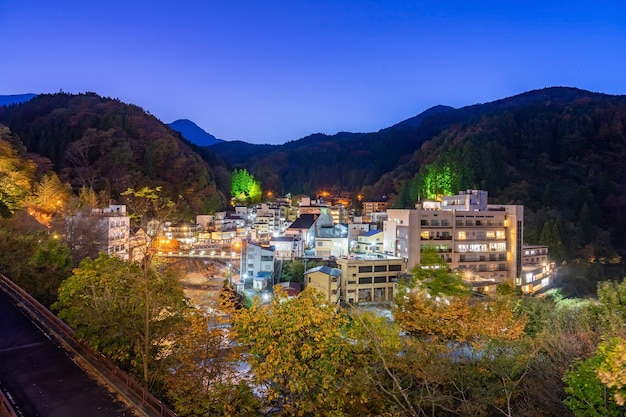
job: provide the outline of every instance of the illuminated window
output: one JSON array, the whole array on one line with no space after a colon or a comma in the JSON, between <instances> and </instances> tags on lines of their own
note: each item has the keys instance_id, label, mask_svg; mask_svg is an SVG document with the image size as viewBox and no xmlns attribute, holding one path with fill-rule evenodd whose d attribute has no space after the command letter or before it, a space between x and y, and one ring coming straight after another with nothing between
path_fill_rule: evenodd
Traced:
<instances>
[{"instance_id":1,"label":"illuminated window","mask_svg":"<svg viewBox=\"0 0 626 417\"><path fill-rule=\"evenodd\" d=\"M460 240L465 240L466 238L466 232L464 231L458 231L458 234L457 239Z\"/></svg>"},{"instance_id":2,"label":"illuminated window","mask_svg":"<svg viewBox=\"0 0 626 417\"><path fill-rule=\"evenodd\" d=\"M532 273L529 273L525 274L525 277L526 283L529 283L533 281L533 275Z\"/></svg>"},{"instance_id":3,"label":"illuminated window","mask_svg":"<svg viewBox=\"0 0 626 417\"><path fill-rule=\"evenodd\" d=\"M421 238L425 239L429 239L429 232L427 231L422 231L420 235L421 237Z\"/></svg>"},{"instance_id":4,"label":"illuminated window","mask_svg":"<svg viewBox=\"0 0 626 417\"><path fill-rule=\"evenodd\" d=\"M487 250L487 245L485 244L471 244L473 245L469 245L469 251L472 252L486 252Z\"/></svg>"},{"instance_id":5,"label":"illuminated window","mask_svg":"<svg viewBox=\"0 0 626 417\"><path fill-rule=\"evenodd\" d=\"M496 237L499 239L504 239L505 237L505 232L503 230L500 230L496 231Z\"/></svg>"}]
</instances>

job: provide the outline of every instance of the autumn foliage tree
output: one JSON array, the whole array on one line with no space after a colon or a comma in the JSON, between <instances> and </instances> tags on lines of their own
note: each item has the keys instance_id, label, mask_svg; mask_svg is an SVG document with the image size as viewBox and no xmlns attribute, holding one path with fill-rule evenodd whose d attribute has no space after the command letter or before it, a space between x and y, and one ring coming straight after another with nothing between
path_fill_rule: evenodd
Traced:
<instances>
[{"instance_id":1,"label":"autumn foliage tree","mask_svg":"<svg viewBox=\"0 0 626 417\"><path fill-rule=\"evenodd\" d=\"M234 416L257 415L258 405L248 383L248 379L240 373L238 367L242 352L234 340L235 333L231 331L229 317L215 305L214 308L201 310L191 309L174 334L169 372L165 374L166 396L175 408L177 415L198 417L219 415L224 416Z\"/></svg>"},{"instance_id":2,"label":"autumn foliage tree","mask_svg":"<svg viewBox=\"0 0 626 417\"><path fill-rule=\"evenodd\" d=\"M0 217L8 217L22 207L31 190L35 167L33 162L20 155L20 150L13 144L19 141L9 130L6 126L0 125Z\"/></svg>"},{"instance_id":3,"label":"autumn foliage tree","mask_svg":"<svg viewBox=\"0 0 626 417\"><path fill-rule=\"evenodd\" d=\"M341 415L347 400L344 379L352 374L350 346L342 335L342 329L346 323L344 316L336 312L333 306L327 304L321 295L311 288L306 288L297 298L289 298L277 285L272 302L264 305L258 298L250 309L243 309L234 317L239 340L247 350L246 358L251 368L252 382L257 387L264 406L277 409L277 415L298 415L302 416L325 415Z\"/></svg>"}]
</instances>

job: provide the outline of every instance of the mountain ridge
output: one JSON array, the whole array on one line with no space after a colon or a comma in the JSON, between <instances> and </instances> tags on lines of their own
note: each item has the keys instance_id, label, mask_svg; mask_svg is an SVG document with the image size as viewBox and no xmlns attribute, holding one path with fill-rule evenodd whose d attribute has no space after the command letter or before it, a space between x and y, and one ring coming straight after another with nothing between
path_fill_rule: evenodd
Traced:
<instances>
[{"instance_id":1,"label":"mountain ridge","mask_svg":"<svg viewBox=\"0 0 626 417\"><path fill-rule=\"evenodd\" d=\"M37 94L29 93L24 94L8 95L0 95L0 106L9 106L15 104L19 104L28 101L37 96Z\"/></svg>"},{"instance_id":2,"label":"mountain ridge","mask_svg":"<svg viewBox=\"0 0 626 417\"><path fill-rule=\"evenodd\" d=\"M171 128L181 133L187 140L199 146L211 146L225 141L223 139L219 139L207 132L192 121L188 119L179 119L167 124Z\"/></svg>"},{"instance_id":3,"label":"mountain ridge","mask_svg":"<svg viewBox=\"0 0 626 417\"><path fill-rule=\"evenodd\" d=\"M30 155L39 154L38 166L52 168L78 189L87 176L103 192L118 193L130 186L163 186L171 196L184 196L190 214L226 208L233 168L246 169L273 195L328 192L335 195L350 192L358 210L358 195L367 200L386 194L392 207L413 208L418 200L475 188L488 191L490 202L497 204L522 204L525 212L524 241L549 245L557 260L575 259L605 263L626 257L626 166L626 96L595 93L568 87L553 87L524 93L491 102L454 109L439 106L378 132L362 133L341 132L334 135L316 134L280 145L255 145L237 141L199 147L162 122L135 106L99 97L94 93L41 95L25 103L0 107L0 123L6 124Z\"/></svg>"}]
</instances>

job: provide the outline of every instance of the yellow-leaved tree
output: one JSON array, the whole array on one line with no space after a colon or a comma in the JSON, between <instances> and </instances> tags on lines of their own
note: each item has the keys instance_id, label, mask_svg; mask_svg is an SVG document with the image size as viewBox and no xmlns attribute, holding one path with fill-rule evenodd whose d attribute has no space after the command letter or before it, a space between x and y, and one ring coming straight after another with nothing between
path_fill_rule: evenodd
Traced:
<instances>
[{"instance_id":1,"label":"yellow-leaved tree","mask_svg":"<svg viewBox=\"0 0 626 417\"><path fill-rule=\"evenodd\" d=\"M620 406L624 406L626 399L626 339L619 337L614 337L605 342L601 343L598 348L598 352L601 362L596 371L597 375L601 382L609 388L614 390L614 396L616 403Z\"/></svg>"},{"instance_id":2,"label":"yellow-leaved tree","mask_svg":"<svg viewBox=\"0 0 626 417\"><path fill-rule=\"evenodd\" d=\"M355 372L351 365L351 345L342 335L342 329L346 323L345 317L326 302L316 290L308 288L292 299L277 285L271 302L265 305L257 298L251 308L240 310L234 318L239 340L247 350L246 359L251 368L252 381L261 398L264 407L279 415L343 415L347 400L345 379Z\"/></svg>"},{"instance_id":3,"label":"yellow-leaved tree","mask_svg":"<svg viewBox=\"0 0 626 417\"><path fill-rule=\"evenodd\" d=\"M229 316L217 306L201 310L191 309L182 324L175 333L175 343L172 344L170 369L165 378L167 396L179 416L251 416L258 415L258 405L245 376L240 372L241 349L234 341L234 334L231 330Z\"/></svg>"}]
</instances>

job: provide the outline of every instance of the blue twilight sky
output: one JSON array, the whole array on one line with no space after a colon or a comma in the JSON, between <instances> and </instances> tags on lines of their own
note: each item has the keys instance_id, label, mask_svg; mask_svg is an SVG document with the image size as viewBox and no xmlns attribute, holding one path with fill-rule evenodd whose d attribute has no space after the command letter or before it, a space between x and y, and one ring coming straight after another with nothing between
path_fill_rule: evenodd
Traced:
<instances>
[{"instance_id":1,"label":"blue twilight sky","mask_svg":"<svg viewBox=\"0 0 626 417\"><path fill-rule=\"evenodd\" d=\"M611 94L626 94L626 0L536 0L449 0L401 1L387 0L199 0L159 1L110 0L0 0L0 95L28 93L92 92L140 106L166 123L186 117L218 138L256 143L282 143L318 132L333 134L339 131L370 132L385 128L441 103L457 107L496 100L530 90L553 86L569 86Z\"/></svg>"}]
</instances>

